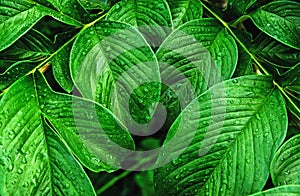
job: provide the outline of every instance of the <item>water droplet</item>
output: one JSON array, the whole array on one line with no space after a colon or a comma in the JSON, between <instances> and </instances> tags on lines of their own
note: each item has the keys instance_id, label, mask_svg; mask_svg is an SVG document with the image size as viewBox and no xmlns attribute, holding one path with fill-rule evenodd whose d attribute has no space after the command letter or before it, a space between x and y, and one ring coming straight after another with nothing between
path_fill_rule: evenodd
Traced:
<instances>
[{"instance_id":1,"label":"water droplet","mask_svg":"<svg viewBox=\"0 0 300 196\"><path fill-rule=\"evenodd\" d=\"M20 167L17 171L18 174L22 174L23 172L23 171Z\"/></svg>"},{"instance_id":2,"label":"water droplet","mask_svg":"<svg viewBox=\"0 0 300 196\"><path fill-rule=\"evenodd\" d=\"M290 173L290 171L288 170L284 172L286 174L284 175L289 175Z\"/></svg>"},{"instance_id":3,"label":"water droplet","mask_svg":"<svg viewBox=\"0 0 300 196\"><path fill-rule=\"evenodd\" d=\"M178 165L181 161L182 160L178 157L177 157L173 159L172 162L174 165Z\"/></svg>"}]
</instances>

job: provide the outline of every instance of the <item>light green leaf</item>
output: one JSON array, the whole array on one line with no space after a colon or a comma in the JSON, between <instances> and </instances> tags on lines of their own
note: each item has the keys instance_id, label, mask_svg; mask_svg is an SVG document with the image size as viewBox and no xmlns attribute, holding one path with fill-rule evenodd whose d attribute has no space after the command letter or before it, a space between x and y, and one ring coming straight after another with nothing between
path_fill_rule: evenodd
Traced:
<instances>
[{"instance_id":1,"label":"light green leaf","mask_svg":"<svg viewBox=\"0 0 300 196\"><path fill-rule=\"evenodd\" d=\"M169 116L177 117L176 107L179 105L178 100L182 109L195 98L202 93L209 87L224 80L231 78L236 67L238 56L237 46L233 38L224 30L223 26L214 19L201 19L188 22L176 29L161 45L156 54L160 67L162 82L170 87L165 89L162 94L162 100L172 110L169 112L174 113Z\"/></svg>"},{"instance_id":2,"label":"light green leaf","mask_svg":"<svg viewBox=\"0 0 300 196\"><path fill-rule=\"evenodd\" d=\"M185 23L189 21L198 19L202 18L202 5L200 1L188 0L167 0L168 4L169 4L172 16L172 20L173 22L174 28L176 28Z\"/></svg>"},{"instance_id":3,"label":"light green leaf","mask_svg":"<svg viewBox=\"0 0 300 196\"><path fill-rule=\"evenodd\" d=\"M274 64L275 66L288 68L293 66L300 62L300 50L297 50L288 46L287 46L263 33L261 33L261 34L257 36L255 40L253 41L254 43L250 50L253 54L261 60L268 62L268 64Z\"/></svg>"},{"instance_id":4,"label":"light green leaf","mask_svg":"<svg viewBox=\"0 0 300 196\"><path fill-rule=\"evenodd\" d=\"M125 0L117 3L111 8L107 14L106 18L107 20L116 21L127 23L133 26L138 27L139 31L144 35L149 44L155 48L159 46L164 39L168 36L172 29L172 25L171 14L169 7L166 0L156 0L154 4L153 1L145 0Z\"/></svg>"},{"instance_id":5,"label":"light green leaf","mask_svg":"<svg viewBox=\"0 0 300 196\"><path fill-rule=\"evenodd\" d=\"M282 43L299 50L300 48L300 3L293 1L289 1L281 0L279 1L275 1L268 4L259 8L255 11L249 14L249 16L256 26L265 33Z\"/></svg>"},{"instance_id":6,"label":"light green leaf","mask_svg":"<svg viewBox=\"0 0 300 196\"><path fill-rule=\"evenodd\" d=\"M3 96L0 102L0 195L58 195L62 194L79 195L95 195L93 188L83 169L76 160L70 153L68 149L54 132L44 123L38 100L37 93L32 75L22 78L10 87L9 91Z\"/></svg>"},{"instance_id":7,"label":"light green leaf","mask_svg":"<svg viewBox=\"0 0 300 196\"><path fill-rule=\"evenodd\" d=\"M10 46L23 35L27 32L43 17L47 15L51 16L67 24L77 26L83 25L80 22L68 16L63 13L60 13L52 9L36 3L34 1L18 0L14 1L6 0L2 0L0 3L0 37L6 39L2 39L0 43L0 52Z\"/></svg>"},{"instance_id":8,"label":"light green leaf","mask_svg":"<svg viewBox=\"0 0 300 196\"><path fill-rule=\"evenodd\" d=\"M283 99L278 89L275 89L271 77L261 76L243 76L216 85L194 100L180 115L176 120L170 129L163 146L163 150L156 164L168 163L155 171L154 181L156 185L156 190L159 195L163 195L167 193L171 195L246 195L262 190L268 178L271 159L285 137L287 129L287 114Z\"/></svg>"},{"instance_id":9,"label":"light green leaf","mask_svg":"<svg viewBox=\"0 0 300 196\"><path fill-rule=\"evenodd\" d=\"M300 162L299 158L300 152L300 134L297 135L291 138L280 147L280 148L276 153L272 161L271 168L271 172L272 180L275 186L285 185L287 184L289 185L296 184L300 185Z\"/></svg>"},{"instance_id":10,"label":"light green leaf","mask_svg":"<svg viewBox=\"0 0 300 196\"><path fill-rule=\"evenodd\" d=\"M300 186L298 185L288 185L286 186L282 186L266 190L266 191L261 192L250 195L252 196L298 196L300 193Z\"/></svg>"},{"instance_id":11,"label":"light green leaf","mask_svg":"<svg viewBox=\"0 0 300 196\"><path fill-rule=\"evenodd\" d=\"M71 72L73 80L83 96L96 101L108 108L123 122L128 126L136 123L133 121L138 121L138 123L146 123L150 119L154 112L155 108L153 104L159 100L160 86L160 77L159 70L156 58L150 47L140 33L130 26L123 23L108 21L100 21L83 32L77 37L72 48L70 60L71 66Z\"/></svg>"}]
</instances>

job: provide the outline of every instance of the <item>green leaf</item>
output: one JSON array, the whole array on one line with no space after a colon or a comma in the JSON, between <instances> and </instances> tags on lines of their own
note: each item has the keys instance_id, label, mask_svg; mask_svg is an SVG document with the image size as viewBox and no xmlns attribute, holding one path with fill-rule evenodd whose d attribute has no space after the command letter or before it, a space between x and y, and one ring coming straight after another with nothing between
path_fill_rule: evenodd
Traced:
<instances>
[{"instance_id":1,"label":"green leaf","mask_svg":"<svg viewBox=\"0 0 300 196\"><path fill-rule=\"evenodd\" d=\"M125 157L126 149L134 149L134 143L130 135L125 127L109 110L94 102L73 96L53 92L45 82L43 78L39 75L37 75L37 89L41 111L46 118L65 141L72 151L81 162L86 167L93 171L108 171L110 172L118 169L120 163Z\"/></svg>"},{"instance_id":2,"label":"green leaf","mask_svg":"<svg viewBox=\"0 0 300 196\"><path fill-rule=\"evenodd\" d=\"M170 87L165 89L162 94L162 100L170 108L172 108L171 115L176 118L178 114L174 108L179 106L178 100L182 109L195 98L202 93L209 87L224 80L230 79L234 72L237 63L238 55L237 46L233 38L224 30L223 26L214 19L201 19L188 22L181 26L173 32L170 35L161 45L156 54L160 67L162 82ZM171 93L172 90L176 92ZM173 99L177 97L178 95L178 99Z\"/></svg>"},{"instance_id":3,"label":"green leaf","mask_svg":"<svg viewBox=\"0 0 300 196\"><path fill-rule=\"evenodd\" d=\"M16 101L21 95L26 103L33 98L38 105L33 106L39 108L36 112L37 118L45 117L51 124L68 145L72 151L81 162L84 165L92 171L112 171L120 167L118 162L125 158L123 153L123 149L134 149L134 144L132 138L125 128L114 115L97 103L72 96L57 93L53 92L45 82L43 77L39 74L29 75L24 78L17 81L4 95L3 100L5 96L10 96L9 92L14 91L13 86L21 86L18 88L30 89L34 89L35 94L27 93L23 91L19 91L22 95L18 94L14 97L8 97L15 103L20 103L22 107L22 102ZM2 115L15 115L15 113L8 108L1 108ZM24 119L12 116L2 116L2 118L9 119L15 118L14 122L22 121ZM7 132L9 132L9 128L2 127ZM36 121L31 115L29 120ZM25 119L24 126L28 123ZM25 129L22 125L21 123L20 128ZM29 88L29 84L34 86ZM29 130L33 131L29 126ZM27 113L24 110L24 115ZM29 108L32 106L29 104Z\"/></svg>"},{"instance_id":4,"label":"green leaf","mask_svg":"<svg viewBox=\"0 0 300 196\"><path fill-rule=\"evenodd\" d=\"M234 75L234 77L237 77L247 75L252 75L256 72L254 72L253 64L253 60L252 58L246 50L239 44L238 45L238 60L236 68ZM246 33L242 31L235 29L233 31L238 38L238 39L242 41L242 43L247 47L245 48L250 48L251 44L252 37L250 33Z\"/></svg>"},{"instance_id":5,"label":"green leaf","mask_svg":"<svg viewBox=\"0 0 300 196\"><path fill-rule=\"evenodd\" d=\"M134 179L136 183L139 187L140 188L142 193L141 195L144 196L153 196L157 195L155 193L153 179L153 170L148 170L150 171L143 171L138 173L134 175Z\"/></svg>"},{"instance_id":6,"label":"green leaf","mask_svg":"<svg viewBox=\"0 0 300 196\"><path fill-rule=\"evenodd\" d=\"M79 1L85 9L90 10L99 9L103 10L107 10L111 7L110 6L109 0L79 0Z\"/></svg>"},{"instance_id":7,"label":"green leaf","mask_svg":"<svg viewBox=\"0 0 300 196\"><path fill-rule=\"evenodd\" d=\"M285 186L282 186L266 190L266 191L261 192L254 194L250 195L253 196L296 196L300 194L300 186L298 185L289 185Z\"/></svg>"},{"instance_id":8,"label":"green leaf","mask_svg":"<svg viewBox=\"0 0 300 196\"><path fill-rule=\"evenodd\" d=\"M268 178L271 159L285 137L287 129L287 114L283 99L278 89L274 88L272 78L264 76L243 76L216 85L194 100L180 115L171 127L163 146L163 150L156 164L167 164L155 170L155 174L154 181L156 185L156 190L159 195L164 195L166 192L171 195L244 195L260 191L263 187Z\"/></svg>"},{"instance_id":9,"label":"green leaf","mask_svg":"<svg viewBox=\"0 0 300 196\"><path fill-rule=\"evenodd\" d=\"M287 46L263 33L261 33L261 34L257 36L252 47L250 49L251 52L257 57L261 60L263 60L269 63L270 64L275 64L275 66L282 67L291 67L299 63L300 51Z\"/></svg>"},{"instance_id":10,"label":"green leaf","mask_svg":"<svg viewBox=\"0 0 300 196\"><path fill-rule=\"evenodd\" d=\"M229 18L230 20L235 19L241 16L246 14L248 9L258 0L228 0L226 9L225 16Z\"/></svg>"},{"instance_id":11,"label":"green leaf","mask_svg":"<svg viewBox=\"0 0 300 196\"><path fill-rule=\"evenodd\" d=\"M51 60L52 68L55 79L58 83L65 91L69 93L73 90L74 84L71 77L70 68L70 55L73 43L74 43L73 37L74 35L75 37L74 32L67 32L57 35L55 45L61 46L61 49L58 49L56 53ZM66 42L65 40L73 40L70 42L71 41Z\"/></svg>"},{"instance_id":12,"label":"green leaf","mask_svg":"<svg viewBox=\"0 0 300 196\"><path fill-rule=\"evenodd\" d=\"M37 63L28 62L24 61L20 61L15 63L2 73L0 73L0 91L2 91L9 87L11 85L20 78L27 74L34 69L37 65Z\"/></svg>"},{"instance_id":13,"label":"green leaf","mask_svg":"<svg viewBox=\"0 0 300 196\"><path fill-rule=\"evenodd\" d=\"M1 58L0 61L0 69L4 69L5 70L11 66L13 64L19 61L30 61L37 62L42 60L50 55L53 50L53 46L54 48L52 41L47 38L46 36L34 29L32 29L18 40L11 46L5 50L1 52L0 53Z\"/></svg>"},{"instance_id":14,"label":"green leaf","mask_svg":"<svg viewBox=\"0 0 300 196\"><path fill-rule=\"evenodd\" d=\"M202 17L202 5L200 1L188 0L167 0L168 4L169 4L172 16L172 20L173 22L174 28L176 28L185 23L192 20L201 19Z\"/></svg>"},{"instance_id":15,"label":"green leaf","mask_svg":"<svg viewBox=\"0 0 300 196\"><path fill-rule=\"evenodd\" d=\"M2 98L0 102L0 168L0 195L53 195L65 194L78 195L95 195L93 188L83 169L72 155L69 150L54 132L44 123L39 104L34 82L31 74L30 76L24 77L14 84Z\"/></svg>"},{"instance_id":16,"label":"green leaf","mask_svg":"<svg viewBox=\"0 0 300 196\"><path fill-rule=\"evenodd\" d=\"M300 61L298 64L292 67L286 72L285 72L279 80L280 81L282 86L287 88L291 87L292 88L296 88L295 90L296 90L295 92L298 92L299 96L300 94L300 90L297 91L297 90L297 85L299 88L300 84L300 76L299 78L300 72Z\"/></svg>"},{"instance_id":17,"label":"green leaf","mask_svg":"<svg viewBox=\"0 0 300 196\"><path fill-rule=\"evenodd\" d=\"M83 96L96 101L113 111L116 116L128 126L136 123L132 119L141 123L146 123L154 113L155 106L150 106L159 100L160 86L160 77L159 70L156 58L150 47L140 33L130 26L123 23L108 21L100 21L83 32L77 37L73 46L70 59L71 72L73 80ZM128 107L128 102L130 105L130 113ZM151 107L151 112L147 109Z\"/></svg>"},{"instance_id":18,"label":"green leaf","mask_svg":"<svg viewBox=\"0 0 300 196\"><path fill-rule=\"evenodd\" d=\"M65 1L57 0L47 0L47 2L51 3L56 9L59 13L62 13L78 21L87 22L88 22L88 13L77 0L63 0Z\"/></svg>"},{"instance_id":19,"label":"green leaf","mask_svg":"<svg viewBox=\"0 0 300 196\"><path fill-rule=\"evenodd\" d=\"M289 185L296 184L300 185L300 163L299 159L300 151L300 134L297 135L291 138L280 147L280 148L276 153L272 161L271 168L271 173L273 184L276 186L284 185L289 184Z\"/></svg>"},{"instance_id":20,"label":"green leaf","mask_svg":"<svg viewBox=\"0 0 300 196\"><path fill-rule=\"evenodd\" d=\"M111 8L107 14L106 18L107 20L116 21L127 23L133 26L138 27L139 30L144 36L150 45L154 47L158 47L171 31L173 25L172 23L170 10L166 0L156 0L154 4L153 1L145 0L125 0L117 3Z\"/></svg>"},{"instance_id":21,"label":"green leaf","mask_svg":"<svg viewBox=\"0 0 300 196\"><path fill-rule=\"evenodd\" d=\"M10 46L23 35L27 32L42 18L47 15L54 17L60 21L70 25L79 26L81 25L81 23L64 14L65 13L60 13L52 9L36 3L33 1L19 0L13 1L7 0L3 0L0 4L0 37L5 37L0 44L0 52Z\"/></svg>"},{"instance_id":22,"label":"green leaf","mask_svg":"<svg viewBox=\"0 0 300 196\"><path fill-rule=\"evenodd\" d=\"M281 0L279 1L275 1L268 4L259 8L255 11L249 14L249 16L256 26L265 33L282 43L299 50L300 48L300 3L293 1L289 1Z\"/></svg>"}]
</instances>

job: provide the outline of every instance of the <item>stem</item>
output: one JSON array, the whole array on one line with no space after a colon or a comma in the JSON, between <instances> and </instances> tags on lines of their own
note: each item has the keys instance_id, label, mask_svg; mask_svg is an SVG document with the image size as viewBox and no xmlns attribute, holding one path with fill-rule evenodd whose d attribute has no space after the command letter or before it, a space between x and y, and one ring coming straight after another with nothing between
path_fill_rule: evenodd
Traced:
<instances>
[{"instance_id":1,"label":"stem","mask_svg":"<svg viewBox=\"0 0 300 196\"><path fill-rule=\"evenodd\" d=\"M119 175L115 177L108 182L103 186L96 191L96 194L99 195L108 189L116 183L116 182L125 177L132 172L128 170L127 170L123 172Z\"/></svg>"},{"instance_id":2,"label":"stem","mask_svg":"<svg viewBox=\"0 0 300 196\"><path fill-rule=\"evenodd\" d=\"M219 20L230 33L241 46L249 55L254 61L257 65L263 72L263 74L268 75L272 75L268 73L268 72L256 58L255 55L252 54L243 43L234 33L225 21L223 20L215 13L201 1L199 0L204 8L210 12L217 20ZM293 101L281 86L274 80L273 81L274 86L278 87L278 88L284 96L292 105L297 111L298 112L300 113L300 109L299 108Z\"/></svg>"},{"instance_id":3,"label":"stem","mask_svg":"<svg viewBox=\"0 0 300 196\"><path fill-rule=\"evenodd\" d=\"M277 83L273 80L274 85L278 87L278 88L286 98L292 105L296 110L296 111L300 113L300 109L299 108L293 101L289 96L285 90Z\"/></svg>"},{"instance_id":4,"label":"stem","mask_svg":"<svg viewBox=\"0 0 300 196\"><path fill-rule=\"evenodd\" d=\"M223 25L230 33L241 46L248 54L251 58L263 72L266 75L272 75L268 73L268 72L255 57L247 48L242 41L239 40L239 39L234 33L225 21L223 20L215 13L201 1L200 1L203 7L211 13L216 19L220 21Z\"/></svg>"}]
</instances>

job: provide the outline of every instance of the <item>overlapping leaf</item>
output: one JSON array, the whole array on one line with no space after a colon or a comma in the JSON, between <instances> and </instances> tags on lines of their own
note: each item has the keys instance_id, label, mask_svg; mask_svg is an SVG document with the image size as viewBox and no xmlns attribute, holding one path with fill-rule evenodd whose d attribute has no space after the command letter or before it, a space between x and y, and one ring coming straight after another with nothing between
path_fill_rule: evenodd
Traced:
<instances>
[{"instance_id":1,"label":"overlapping leaf","mask_svg":"<svg viewBox=\"0 0 300 196\"><path fill-rule=\"evenodd\" d=\"M253 54L260 59L265 61L269 63L270 64L275 64L275 66L282 67L291 67L299 63L300 57L300 50L297 50L285 45L278 41L270 37L263 33L262 33L254 40L254 44L250 49Z\"/></svg>"},{"instance_id":2,"label":"overlapping leaf","mask_svg":"<svg viewBox=\"0 0 300 196\"><path fill-rule=\"evenodd\" d=\"M121 1L113 6L109 11L107 15L106 19L114 21L118 21L127 23L133 26L138 27L140 32L144 35L149 44L154 47L159 47L160 43L165 39L172 30L172 26L171 13L168 5L166 0L156 0L154 4L152 1L144 0L127 0L125 1Z\"/></svg>"},{"instance_id":3,"label":"overlapping leaf","mask_svg":"<svg viewBox=\"0 0 300 196\"><path fill-rule=\"evenodd\" d=\"M47 126L43 120L34 81L31 75L21 79L13 85L10 89L2 98L0 102L0 195L57 195L61 194L82 195L95 195L94 191L83 169L70 153L68 148L63 143L59 137Z\"/></svg>"},{"instance_id":4,"label":"overlapping leaf","mask_svg":"<svg viewBox=\"0 0 300 196\"><path fill-rule=\"evenodd\" d=\"M1 39L0 48L0 52L10 46L23 35L27 32L43 17L47 15L51 16L67 24L76 26L80 26L81 22L77 21L77 20L70 17L66 14L37 3L33 1L19 0L14 1L6 0L2 0L0 3L0 37L6 39ZM69 9L68 12L70 14L74 12Z\"/></svg>"},{"instance_id":5,"label":"overlapping leaf","mask_svg":"<svg viewBox=\"0 0 300 196\"><path fill-rule=\"evenodd\" d=\"M282 145L280 149L276 153L272 161L271 170L271 174L274 185L278 186L287 184L289 185L296 184L300 185L300 162L299 158L300 152L300 135L298 134L290 139Z\"/></svg>"},{"instance_id":6,"label":"overlapping leaf","mask_svg":"<svg viewBox=\"0 0 300 196\"><path fill-rule=\"evenodd\" d=\"M116 148L122 147L126 149L133 149L133 143L131 137L123 126L108 110L93 102L70 96L52 92L46 84L42 76L38 74L27 76L14 84L3 97L2 101L8 99L10 104L14 103L14 106L5 104L1 105L2 119L7 120L2 123L1 130L2 134L8 134L10 130L17 134L20 130L24 131L36 133L27 141L26 136L23 142L29 142L39 136L35 130L35 126L40 127L38 120L44 117L54 126L56 130L83 164L93 171L103 171L101 170L111 171L117 168L120 160L122 160L122 150ZM18 135L18 139L14 140L15 144L22 145L22 139ZM36 145L29 146L24 149L32 150L39 146ZM21 90L16 90L17 86L19 88L28 89L28 93ZM6 121L10 121L13 125L4 125ZM33 104L27 104L28 101ZM33 108L36 110L29 110ZM30 153L36 153L35 151Z\"/></svg>"},{"instance_id":7,"label":"overlapping leaf","mask_svg":"<svg viewBox=\"0 0 300 196\"><path fill-rule=\"evenodd\" d=\"M164 144L165 148L158 160L158 164L166 162L172 158L171 162L156 170L155 174L156 190L159 195L163 195L167 193L171 195L182 195L186 194L191 195L197 194L202 195L243 195L257 192L262 189L269 176L269 169L271 160L275 152L285 137L287 126L287 116L284 101L279 92L278 89L274 89L271 78L263 76L244 76L233 80L226 81L215 86L192 102L181 114L176 120L169 131L167 138ZM186 122L180 118L185 115L191 115ZM172 142L171 147L166 147L171 140ZM197 130L192 129L195 125ZM190 144L186 143L191 140Z\"/></svg>"},{"instance_id":8,"label":"overlapping leaf","mask_svg":"<svg viewBox=\"0 0 300 196\"><path fill-rule=\"evenodd\" d=\"M188 22L181 26L170 35L163 43L156 53L157 58L160 64L160 69L162 82L170 87L163 92L162 99L168 105L172 108L173 117L178 115L175 109L179 98L181 108L183 108L192 100L202 93L209 87L223 80L231 78L236 66L238 57L236 44L234 40L215 19L201 19ZM178 99L172 99L178 95Z\"/></svg>"},{"instance_id":9,"label":"overlapping leaf","mask_svg":"<svg viewBox=\"0 0 300 196\"><path fill-rule=\"evenodd\" d=\"M123 23L107 21L100 21L84 31L77 38L73 46L70 59L71 67L71 73L76 85L84 97L95 100L108 108L127 125L133 124L137 121L145 123L150 119L156 107L149 112L149 107L159 100L160 86L159 88L160 78L159 70L156 58L150 47L140 33L130 26ZM130 103L130 112L128 105ZM132 119L131 113L134 119Z\"/></svg>"},{"instance_id":10,"label":"overlapping leaf","mask_svg":"<svg viewBox=\"0 0 300 196\"><path fill-rule=\"evenodd\" d=\"M53 43L45 36L41 33L34 29L32 29L18 40L10 47L0 53L0 70L3 70L3 72L7 69L13 64L20 61L28 61L37 62L43 60L53 52Z\"/></svg>"},{"instance_id":11,"label":"overlapping leaf","mask_svg":"<svg viewBox=\"0 0 300 196\"><path fill-rule=\"evenodd\" d=\"M300 7L300 3L293 1L287 1L281 0L279 1L275 1L268 4L257 9L253 12L249 14L249 16L256 26L266 34L282 43L299 50L300 48Z\"/></svg>"}]
</instances>

